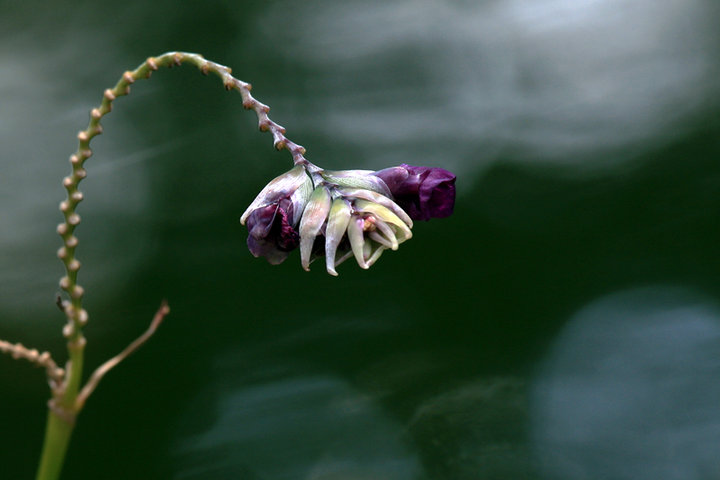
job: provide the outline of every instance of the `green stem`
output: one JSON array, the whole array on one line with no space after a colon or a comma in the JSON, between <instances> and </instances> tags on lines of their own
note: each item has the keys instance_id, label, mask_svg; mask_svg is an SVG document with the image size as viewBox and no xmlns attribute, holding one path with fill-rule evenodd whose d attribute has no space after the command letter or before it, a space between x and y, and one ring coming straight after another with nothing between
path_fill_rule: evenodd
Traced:
<instances>
[{"instance_id":1,"label":"green stem","mask_svg":"<svg viewBox=\"0 0 720 480\"><path fill-rule=\"evenodd\" d=\"M59 479L62 468L74 425L73 422L63 418L56 412L52 409L49 409L43 448L39 465L36 480L55 480Z\"/></svg>"},{"instance_id":2,"label":"green stem","mask_svg":"<svg viewBox=\"0 0 720 480\"><path fill-rule=\"evenodd\" d=\"M76 416L80 409L76 406L76 400L82 376L83 358L83 348L73 348L69 345L70 359L65 380L65 391L52 392L62 394L55 396L49 402L47 423L42 451L37 473L36 480L58 480L60 475L74 426Z\"/></svg>"}]
</instances>

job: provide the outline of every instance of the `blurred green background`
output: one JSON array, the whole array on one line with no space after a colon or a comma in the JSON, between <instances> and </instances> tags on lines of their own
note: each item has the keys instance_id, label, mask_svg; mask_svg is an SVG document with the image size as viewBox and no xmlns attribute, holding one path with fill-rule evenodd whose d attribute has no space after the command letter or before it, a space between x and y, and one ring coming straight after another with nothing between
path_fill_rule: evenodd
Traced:
<instances>
[{"instance_id":1,"label":"blurred green background","mask_svg":"<svg viewBox=\"0 0 720 480\"><path fill-rule=\"evenodd\" d=\"M276 268L249 254L238 218L264 184L292 166L288 152L274 152L270 135L257 132L255 115L242 109L240 97L190 67L160 71L117 102L87 164L78 253L89 314L87 364L91 369L119 351L145 329L161 298L167 298L173 311L152 341L105 378L79 419L65 467L65 478L272 479L720 479L720 195L720 4L715 0L678 0L282 1L130 2L0 1L0 337L51 351L64 362L63 317L54 304L63 267L56 258L61 182L89 112L123 71L167 50L193 51L232 68L237 77L253 84L255 97L272 107L271 117L322 167L379 169L403 163L449 168L459 176L456 213L447 219L416 223L413 239L366 271L347 261L333 279L317 264L304 273L296 253ZM0 356L0 479L32 478L41 444L48 392L41 371Z\"/></svg>"}]
</instances>

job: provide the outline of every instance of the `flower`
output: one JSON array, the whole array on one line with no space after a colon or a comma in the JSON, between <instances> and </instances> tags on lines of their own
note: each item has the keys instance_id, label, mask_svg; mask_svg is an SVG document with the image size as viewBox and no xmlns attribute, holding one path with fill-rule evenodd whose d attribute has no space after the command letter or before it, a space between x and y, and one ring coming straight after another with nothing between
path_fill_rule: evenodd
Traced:
<instances>
[{"instance_id":1,"label":"flower","mask_svg":"<svg viewBox=\"0 0 720 480\"><path fill-rule=\"evenodd\" d=\"M270 264L278 264L285 260L290 252L298 246L300 238L299 233L296 229L312 191L312 182L302 166L297 166L291 170L273 179L260 193L242 215L240 220L241 224L247 224L249 233L247 244L250 251L255 257L264 256Z\"/></svg>"},{"instance_id":2,"label":"flower","mask_svg":"<svg viewBox=\"0 0 720 480\"><path fill-rule=\"evenodd\" d=\"M264 256L270 263L277 264L285 260L291 250L299 246L302 266L306 271L314 259L325 255L327 272L337 276L336 267L347 259L354 256L359 266L366 269L376 262L386 249L397 250L400 244L412 237L413 218L425 220L451 215L454 204L455 192L455 175L441 168L415 167L404 164L376 172L367 170L328 171L313 166L298 166L268 184L242 216L241 223L247 223L249 232L248 246L255 257Z\"/></svg>"},{"instance_id":3,"label":"flower","mask_svg":"<svg viewBox=\"0 0 720 480\"><path fill-rule=\"evenodd\" d=\"M393 167L378 171L374 174L383 180L397 203L415 220L428 220L432 218L441 218L449 216L453 212L455 196L455 184L456 176L443 168L420 167L403 164L398 167Z\"/></svg>"}]
</instances>

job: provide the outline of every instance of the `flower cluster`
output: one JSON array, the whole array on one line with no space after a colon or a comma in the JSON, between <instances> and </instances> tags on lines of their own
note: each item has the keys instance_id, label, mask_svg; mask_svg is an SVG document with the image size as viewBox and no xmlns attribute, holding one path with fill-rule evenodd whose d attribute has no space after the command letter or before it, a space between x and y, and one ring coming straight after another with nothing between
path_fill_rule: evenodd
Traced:
<instances>
[{"instance_id":1,"label":"flower cluster","mask_svg":"<svg viewBox=\"0 0 720 480\"><path fill-rule=\"evenodd\" d=\"M396 250L400 244L412 237L413 220L447 217L453 212L455 194L455 174L440 168L417 167L404 164L376 172L363 170L328 171L299 165L271 181L260 193L242 215L241 223L247 225L249 233L247 244L252 254L257 257L263 256L273 265L285 260L290 252L299 246L302 266L307 271L312 260L325 255L327 272L337 276L335 267L353 255L362 268L368 269L386 249Z\"/></svg>"}]
</instances>

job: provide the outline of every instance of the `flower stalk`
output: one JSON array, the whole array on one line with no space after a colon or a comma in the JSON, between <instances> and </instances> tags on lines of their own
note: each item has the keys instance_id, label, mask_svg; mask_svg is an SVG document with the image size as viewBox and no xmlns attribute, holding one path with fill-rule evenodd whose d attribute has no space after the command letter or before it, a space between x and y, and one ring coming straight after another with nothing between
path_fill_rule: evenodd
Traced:
<instances>
[{"instance_id":1,"label":"flower stalk","mask_svg":"<svg viewBox=\"0 0 720 480\"><path fill-rule=\"evenodd\" d=\"M269 107L251 96L251 85L234 77L230 68L208 60L195 53L169 52L146 60L133 71L125 71L114 87L104 91L101 104L91 110L88 127L77 134L78 144L76 152L70 156L71 172L62 182L68 194L59 207L65 220L56 227L63 243L57 253L65 268L65 274L58 283L68 299L57 301L67 320L62 332L67 342L68 358L64 368L59 367L49 354L0 340L0 351L45 368L51 391L45 437L36 480L58 480L77 416L103 377L149 339L170 311L164 300L147 330L124 350L97 368L83 386L83 366L86 341L83 332L90 316L83 307L84 289L77 281L81 264L76 255L78 242L75 231L82 220L76 209L85 197L78 187L87 174L85 163L92 155L90 140L103 132L101 119L112 111L115 99L130 93L131 85L161 68L192 64L206 75L212 74L220 78L225 89L239 91L244 108L255 111L260 131L271 132L274 148L290 152L295 168L268 183L240 219L249 229L248 245L254 256L264 256L272 263L281 263L292 249L300 246L301 264L307 271L312 260L325 255L327 272L336 275L335 267L353 255L362 269L371 266L386 249L396 250L399 244L411 237L412 220L448 216L453 210L455 176L443 169L403 165L376 172L361 170L332 171L319 168L305 158L305 148L285 137L285 128L268 118Z\"/></svg>"},{"instance_id":2,"label":"flower stalk","mask_svg":"<svg viewBox=\"0 0 720 480\"><path fill-rule=\"evenodd\" d=\"M83 386L84 351L86 343L83 330L89 319L89 314L83 307L84 289L78 282L78 273L82 265L75 255L79 240L74 232L82 220L76 209L84 197L78 186L87 175L85 163L92 155L90 141L104 131L100 120L111 111L115 100L130 93L131 85L139 80L148 78L159 68L178 66L185 63L193 65L205 75L213 74L220 78L226 90L236 90L241 94L243 108L255 111L260 131L271 132L275 149L289 151L295 164L305 172L316 172L318 168L304 158L305 148L286 138L285 128L268 118L269 107L255 99L250 93L251 85L234 77L230 68L208 60L197 54L181 52L169 52L149 58L133 70L124 72L114 87L105 90L100 105L90 111L90 120L87 128L77 133L78 145L76 152L70 156L71 173L61 181L68 194L59 207L65 220L56 227L63 243L57 254L65 268L65 274L60 280L59 285L68 298L58 303L66 318L63 334L67 340L68 358L64 368L59 368L48 352L39 353L18 343L13 344L0 339L0 353L6 353L17 359L23 359L45 368L51 391L51 397L48 403L48 418L41 457L36 478L40 480L55 480L59 477L77 415L104 375L149 339L169 312L167 304L163 302L154 317L148 330L119 354L98 367Z\"/></svg>"}]
</instances>

